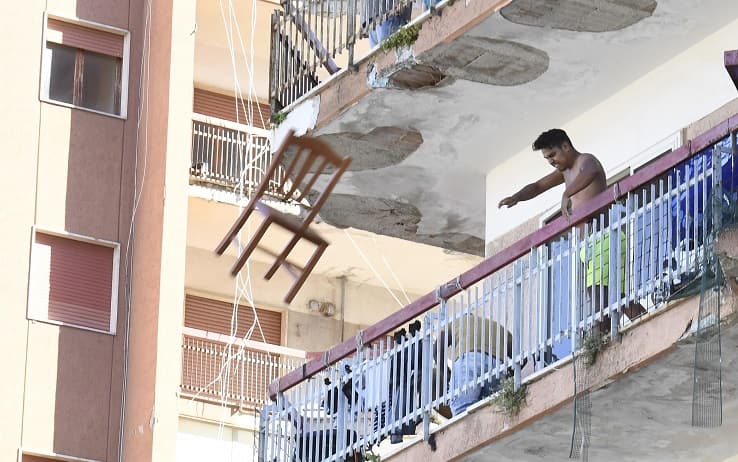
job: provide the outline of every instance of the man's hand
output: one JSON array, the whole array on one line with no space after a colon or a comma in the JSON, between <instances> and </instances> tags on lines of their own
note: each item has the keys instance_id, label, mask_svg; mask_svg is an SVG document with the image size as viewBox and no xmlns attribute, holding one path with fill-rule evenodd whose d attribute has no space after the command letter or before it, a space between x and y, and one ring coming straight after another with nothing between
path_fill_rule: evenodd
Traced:
<instances>
[{"instance_id":1,"label":"man's hand","mask_svg":"<svg viewBox=\"0 0 738 462\"><path fill-rule=\"evenodd\" d=\"M566 195L562 195L561 207L561 211L563 216L567 218L567 220L571 218L571 202L570 198Z\"/></svg>"},{"instance_id":2,"label":"man's hand","mask_svg":"<svg viewBox=\"0 0 738 462\"><path fill-rule=\"evenodd\" d=\"M515 205L519 202L519 199L517 199L517 195L513 195L505 198L500 201L498 205L498 209L504 206L511 207Z\"/></svg>"}]
</instances>

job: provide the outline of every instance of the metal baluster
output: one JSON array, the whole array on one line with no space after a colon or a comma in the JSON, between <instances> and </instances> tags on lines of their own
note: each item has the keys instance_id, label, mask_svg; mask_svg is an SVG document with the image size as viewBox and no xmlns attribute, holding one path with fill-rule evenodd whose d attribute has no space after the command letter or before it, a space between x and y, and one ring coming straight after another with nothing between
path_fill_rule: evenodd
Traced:
<instances>
[{"instance_id":1,"label":"metal baluster","mask_svg":"<svg viewBox=\"0 0 738 462\"><path fill-rule=\"evenodd\" d=\"M292 423L290 411L286 402L283 391L277 394L277 405L279 420L285 420L291 423L287 427L289 430L284 435L281 425L277 426L275 433L277 435L275 447L275 456L281 454L288 457L290 456L292 441L294 441L294 450L296 451L297 441L287 437L291 434L299 435L301 429L298 425L300 422Z\"/></svg>"},{"instance_id":2,"label":"metal baluster","mask_svg":"<svg viewBox=\"0 0 738 462\"><path fill-rule=\"evenodd\" d=\"M591 240L591 234L592 232L590 224L585 224L579 245L580 245L579 251L576 253L575 258L579 263L581 270L579 274L578 289L580 300L580 304L581 310L579 322L579 328L582 333L591 327L589 324L590 320L591 306L591 294L586 285L586 280L588 271L586 266L582 264L581 255L585 255L585 262L589 252L593 246Z\"/></svg>"},{"instance_id":3,"label":"metal baluster","mask_svg":"<svg viewBox=\"0 0 738 462\"><path fill-rule=\"evenodd\" d=\"M464 302L464 294L462 291L458 296L460 300L459 314L460 330L460 338L464 338L464 345L460 353L457 357L458 358L462 355L471 352L471 325L470 312L467 306ZM461 391L462 393L466 392L470 384L465 381L461 385Z\"/></svg>"},{"instance_id":4,"label":"metal baluster","mask_svg":"<svg viewBox=\"0 0 738 462\"><path fill-rule=\"evenodd\" d=\"M643 261L645 257L644 253L644 222L641 204L641 197L638 193L633 195L634 209L634 220L633 224L634 228L635 257L634 261L633 296L634 302L638 301L641 297L643 282Z\"/></svg>"},{"instance_id":5,"label":"metal baluster","mask_svg":"<svg viewBox=\"0 0 738 462\"><path fill-rule=\"evenodd\" d=\"M580 266L577 258L579 245L578 233L576 232L576 228L571 228L570 233L569 245L570 253L569 263L571 267L570 273L572 276L570 282L571 286L570 297L571 295L570 306L570 331L572 348L572 352L576 352L579 346L578 343L579 315L580 309L578 309L579 297L579 273Z\"/></svg>"},{"instance_id":6,"label":"metal baluster","mask_svg":"<svg viewBox=\"0 0 738 462\"><path fill-rule=\"evenodd\" d=\"M354 47L356 40L356 27L355 23L356 11L356 4L357 0L348 0L347 29L346 44L348 51L348 68L354 68Z\"/></svg>"},{"instance_id":7,"label":"metal baluster","mask_svg":"<svg viewBox=\"0 0 738 462\"><path fill-rule=\"evenodd\" d=\"M604 245L605 239L611 240L612 236L606 235L606 230L603 213L594 222L595 231L594 235L598 237L593 243L599 248L595 250L595 255L599 254L599 261L592 259L598 268L593 268L592 283L592 289L600 293L594 294L597 298L593 298L593 324L596 315L598 319L594 325L600 326L604 322L607 307L605 303L604 296L605 283L604 276ZM599 285L596 284L597 278L594 276L599 269ZM612 245L609 240L608 247ZM595 309L599 310L595 313Z\"/></svg>"},{"instance_id":8,"label":"metal baluster","mask_svg":"<svg viewBox=\"0 0 738 462\"><path fill-rule=\"evenodd\" d=\"M715 155L719 152L719 146L717 143L710 152L711 156L710 166L707 165L707 155L702 155L702 165L703 163L701 184L702 196L702 205L700 213L702 220L702 242L701 246L702 252L705 252L708 244L708 237L707 230L708 218L706 212L710 209L714 213L715 209L712 207L708 207L708 200L707 189L708 181L712 181L714 185L719 170L715 165L720 166L720 161L719 156ZM713 197L716 192L713 187Z\"/></svg>"},{"instance_id":9,"label":"metal baluster","mask_svg":"<svg viewBox=\"0 0 738 462\"><path fill-rule=\"evenodd\" d=\"M690 176L694 178L694 170L690 164L687 168L685 175L686 184L685 193L686 196L685 201L686 206L685 209L685 236L687 247L686 251L687 265L691 265L690 261L694 261L694 267L689 269L697 269L696 246L696 241L694 238L694 228L693 223L694 215L694 211L689 209L692 201L691 199L691 180ZM691 240L691 251L689 248L689 240ZM692 230L690 233L690 224Z\"/></svg>"},{"instance_id":10,"label":"metal baluster","mask_svg":"<svg viewBox=\"0 0 738 462\"><path fill-rule=\"evenodd\" d=\"M521 261L517 260L514 264L514 275L513 314L513 360L514 382L515 390L518 390L521 384L521 369L520 364L522 320L522 287L520 281L522 278L522 272Z\"/></svg>"},{"instance_id":11,"label":"metal baluster","mask_svg":"<svg viewBox=\"0 0 738 462\"><path fill-rule=\"evenodd\" d=\"M397 389L399 393L397 410L398 420L396 423L395 431L402 433L402 427L405 422L406 410L406 401L407 371L406 365L408 360L407 354L408 342L406 335L403 335L400 342L399 351L399 382L397 386Z\"/></svg>"},{"instance_id":12,"label":"metal baluster","mask_svg":"<svg viewBox=\"0 0 738 462\"><path fill-rule=\"evenodd\" d=\"M663 178L659 179L657 209L658 207L658 221L657 219L658 229L657 233L658 239L658 247L656 261L656 277L654 281L655 285L654 294L658 291L663 298L664 278L664 270L663 266L665 259L664 239L667 233L664 227L665 220L664 213L667 209L664 205L664 185Z\"/></svg>"},{"instance_id":13,"label":"metal baluster","mask_svg":"<svg viewBox=\"0 0 738 462\"><path fill-rule=\"evenodd\" d=\"M532 248L528 254L528 265L523 265L523 270L520 276L521 279L520 284L522 290L523 302L523 310L521 314L524 318L522 323L523 329L521 347L521 361L528 356L533 349L531 345L533 338L533 256L534 251ZM521 258L521 264L526 263Z\"/></svg>"},{"instance_id":14,"label":"metal baluster","mask_svg":"<svg viewBox=\"0 0 738 462\"><path fill-rule=\"evenodd\" d=\"M481 347L482 345L482 335L480 323L482 319L479 315L480 299L478 289L478 285L475 285L473 290L474 296L473 311L474 321L472 326L473 330L473 345L472 350L480 353L484 351ZM484 361L483 356L474 354L474 366L476 371L477 359L479 360L479 365L481 370L486 370L486 364L481 363ZM474 386L480 386L482 383L484 378L484 374L481 376L476 378L474 382ZM468 297L471 301L471 289L467 290Z\"/></svg>"},{"instance_id":15,"label":"metal baluster","mask_svg":"<svg viewBox=\"0 0 738 462\"><path fill-rule=\"evenodd\" d=\"M620 223L619 219L616 215L616 209L614 205L609 208L608 230L610 236L609 251L609 272L607 309L610 315L611 340L615 341L619 338L620 305L620 282L621 252Z\"/></svg>"},{"instance_id":16,"label":"metal baluster","mask_svg":"<svg viewBox=\"0 0 738 462\"><path fill-rule=\"evenodd\" d=\"M501 333L500 328L500 322L502 317L500 312L502 307L500 283L500 273L498 272L490 276L490 293L491 307L490 305L491 319L496 323L492 325L495 326L495 352L497 360L497 367L495 373L495 378L499 380L506 360L505 350L501 343L501 338L504 334L504 338L506 342L507 337L505 333ZM494 301L495 293L497 297L497 302L495 305ZM505 331L506 333L508 327L503 325Z\"/></svg>"},{"instance_id":17,"label":"metal baluster","mask_svg":"<svg viewBox=\"0 0 738 462\"><path fill-rule=\"evenodd\" d=\"M714 236L717 240L717 231L721 230L722 226L723 197L722 160L722 155L718 144L714 146L712 154L713 178L712 198L713 198L711 210L713 223L712 228L714 232ZM707 232L706 227L702 234L706 236ZM705 218L703 221L707 221Z\"/></svg>"},{"instance_id":18,"label":"metal baluster","mask_svg":"<svg viewBox=\"0 0 738 462\"><path fill-rule=\"evenodd\" d=\"M539 260L539 285L540 289L539 302L539 315L541 319L541 325L539 328L539 363L536 367L542 369L546 364L546 356L548 349L553 347L553 332L551 319L552 313L549 307L553 308L553 305L549 303L549 278L552 272L550 272L548 246L542 244L539 248L540 255ZM551 340L549 347L549 339Z\"/></svg>"},{"instance_id":19,"label":"metal baluster","mask_svg":"<svg viewBox=\"0 0 738 462\"><path fill-rule=\"evenodd\" d=\"M657 224L655 220L657 207L656 186L653 182L650 186L650 241L649 245L648 278L649 283L648 287L650 295L654 293L655 283L657 277L655 269L657 265L658 253L658 248L656 247L658 239L657 228L656 230Z\"/></svg>"},{"instance_id":20,"label":"metal baluster","mask_svg":"<svg viewBox=\"0 0 738 462\"><path fill-rule=\"evenodd\" d=\"M510 308L508 292L508 286L510 278L509 274L510 272L510 267L509 265L504 269L503 280L501 284L501 302L500 309L503 311L500 313L503 318L504 327L506 332L510 329L508 320ZM509 365L508 358L513 354L508 349L507 337L502 341L504 353L503 357L505 358L506 366L505 371L507 368L508 363Z\"/></svg>"}]
</instances>

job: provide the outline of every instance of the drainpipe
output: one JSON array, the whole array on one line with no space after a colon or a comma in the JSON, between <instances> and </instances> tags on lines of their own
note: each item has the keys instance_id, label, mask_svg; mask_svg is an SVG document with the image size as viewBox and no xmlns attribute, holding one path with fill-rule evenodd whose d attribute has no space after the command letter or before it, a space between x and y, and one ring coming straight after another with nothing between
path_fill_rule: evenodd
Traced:
<instances>
[{"instance_id":1,"label":"drainpipe","mask_svg":"<svg viewBox=\"0 0 738 462\"><path fill-rule=\"evenodd\" d=\"M340 276L338 278L340 282L340 298L339 305L341 316L341 328L340 339L341 343L344 342L345 332L345 289L347 280L346 276Z\"/></svg>"}]
</instances>

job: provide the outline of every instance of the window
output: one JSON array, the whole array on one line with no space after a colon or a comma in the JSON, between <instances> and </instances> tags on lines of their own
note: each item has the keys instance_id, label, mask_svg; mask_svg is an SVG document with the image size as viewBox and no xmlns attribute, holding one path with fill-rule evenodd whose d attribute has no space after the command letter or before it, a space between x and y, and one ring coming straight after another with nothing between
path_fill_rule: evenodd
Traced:
<instances>
[{"instance_id":1,"label":"window","mask_svg":"<svg viewBox=\"0 0 738 462\"><path fill-rule=\"evenodd\" d=\"M57 462L61 461L66 462L95 462L89 459L54 453L49 453L41 451L33 451L23 449L25 450L21 450L22 456L21 462Z\"/></svg>"},{"instance_id":2,"label":"window","mask_svg":"<svg viewBox=\"0 0 738 462\"><path fill-rule=\"evenodd\" d=\"M69 325L111 333L115 333L116 320L119 247L117 243L96 240L79 236L57 234L34 229L31 257L31 276L29 286L28 318L60 324Z\"/></svg>"},{"instance_id":3,"label":"window","mask_svg":"<svg viewBox=\"0 0 738 462\"><path fill-rule=\"evenodd\" d=\"M128 33L116 29L104 30L97 26L68 22L49 16L47 20L43 58L43 75L41 93L42 99L125 117L124 103L126 96L127 69L126 62Z\"/></svg>"},{"instance_id":4,"label":"window","mask_svg":"<svg viewBox=\"0 0 738 462\"><path fill-rule=\"evenodd\" d=\"M230 336L233 310L233 303L192 295L186 293L185 304L184 325L191 328ZM253 308L239 304L237 313L238 325L235 333L236 337L243 338L254 323L254 312L259 319L259 324L265 338L266 343L280 345L282 337L282 312L258 308ZM251 340L262 341L261 334L258 329L252 335Z\"/></svg>"}]
</instances>

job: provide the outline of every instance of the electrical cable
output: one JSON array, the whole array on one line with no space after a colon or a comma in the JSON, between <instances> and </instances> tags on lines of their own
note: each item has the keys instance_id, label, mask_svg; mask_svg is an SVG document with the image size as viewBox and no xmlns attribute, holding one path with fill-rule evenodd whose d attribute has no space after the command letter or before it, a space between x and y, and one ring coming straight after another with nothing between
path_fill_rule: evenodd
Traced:
<instances>
[{"instance_id":1,"label":"electrical cable","mask_svg":"<svg viewBox=\"0 0 738 462\"><path fill-rule=\"evenodd\" d=\"M121 394L121 401L118 444L118 461L123 462L123 443L125 424L125 414L130 334L130 319L132 303L132 286L133 256L136 219L145 181L148 164L148 118L150 58L151 0L146 0L144 16L144 31L139 76L138 100L134 160L134 197L130 225L126 245L126 253L124 263L123 274L126 279L124 290L126 317L124 334L123 375ZM138 179L139 150L141 131L141 121L144 108L147 120L144 126L143 143L143 167L140 185ZM146 85L144 90L144 80Z\"/></svg>"}]
</instances>

